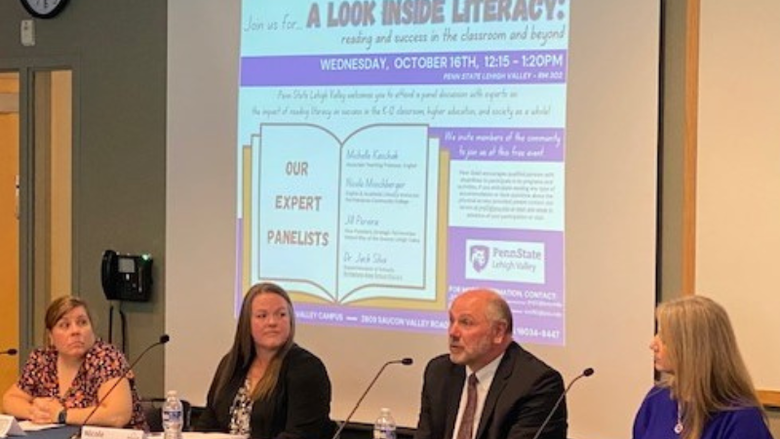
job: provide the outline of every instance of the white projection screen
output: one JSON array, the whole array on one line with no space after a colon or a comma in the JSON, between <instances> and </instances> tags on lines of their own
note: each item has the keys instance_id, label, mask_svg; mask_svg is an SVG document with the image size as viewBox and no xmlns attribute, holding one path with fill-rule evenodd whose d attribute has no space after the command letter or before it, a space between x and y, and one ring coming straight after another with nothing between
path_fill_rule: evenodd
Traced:
<instances>
[{"instance_id":1,"label":"white projection screen","mask_svg":"<svg viewBox=\"0 0 780 439\"><path fill-rule=\"evenodd\" d=\"M216 365L231 344L242 293L255 281L270 280L286 286L296 302L297 342L324 359L333 385L332 418L344 419L379 368L387 361L412 356L415 365L388 367L352 419L371 424L382 406L390 408L401 426L416 426L423 368L429 359L446 351L447 304L462 290L476 285L494 288L505 296L515 312L515 339L561 372L567 382L589 366L597 373L578 383L569 396L570 438L604 438L628 436L636 408L652 383L652 358L647 346L653 331L660 5L655 2L541 0L474 1L456 0L354 1L169 0L166 305L166 387L202 405Z\"/></svg>"}]
</instances>

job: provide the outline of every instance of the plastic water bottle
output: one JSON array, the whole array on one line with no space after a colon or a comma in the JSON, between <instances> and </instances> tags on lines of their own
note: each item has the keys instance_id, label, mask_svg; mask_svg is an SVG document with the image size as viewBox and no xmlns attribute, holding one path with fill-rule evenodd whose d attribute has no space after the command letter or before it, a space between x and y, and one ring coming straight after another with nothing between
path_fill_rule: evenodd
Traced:
<instances>
[{"instance_id":1,"label":"plastic water bottle","mask_svg":"<svg viewBox=\"0 0 780 439\"><path fill-rule=\"evenodd\" d=\"M162 408L162 422L164 434L164 439L182 439L183 420L183 406L177 395L176 390L169 390L167 393L166 400Z\"/></svg>"},{"instance_id":2,"label":"plastic water bottle","mask_svg":"<svg viewBox=\"0 0 780 439\"><path fill-rule=\"evenodd\" d=\"M373 438L376 439L396 439L396 423L389 409L387 408L382 408L379 416L376 420L374 425Z\"/></svg>"}]
</instances>

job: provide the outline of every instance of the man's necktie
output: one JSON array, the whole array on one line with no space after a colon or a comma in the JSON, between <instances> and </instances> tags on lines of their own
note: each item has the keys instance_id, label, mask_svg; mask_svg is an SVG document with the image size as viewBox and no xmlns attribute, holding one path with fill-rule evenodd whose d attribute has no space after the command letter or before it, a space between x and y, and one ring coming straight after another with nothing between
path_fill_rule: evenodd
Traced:
<instances>
[{"instance_id":1,"label":"man's necktie","mask_svg":"<svg viewBox=\"0 0 780 439\"><path fill-rule=\"evenodd\" d=\"M478 380L475 374L473 373L468 377L467 392L467 402L462 417L456 439L472 439L473 428L477 402L477 388Z\"/></svg>"}]
</instances>

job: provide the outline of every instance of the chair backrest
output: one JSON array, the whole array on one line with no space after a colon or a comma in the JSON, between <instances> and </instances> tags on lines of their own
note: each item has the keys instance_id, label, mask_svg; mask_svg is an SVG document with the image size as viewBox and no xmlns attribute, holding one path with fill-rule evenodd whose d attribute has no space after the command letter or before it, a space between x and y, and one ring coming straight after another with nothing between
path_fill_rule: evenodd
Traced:
<instances>
[{"instance_id":1,"label":"chair backrest","mask_svg":"<svg viewBox=\"0 0 780 439\"><path fill-rule=\"evenodd\" d=\"M140 402L145 414L145 416L151 432L159 432L163 431L162 420L162 408L165 402L165 398L142 398ZM186 400L181 400L183 408L183 431L189 431L191 428L191 404Z\"/></svg>"}]
</instances>

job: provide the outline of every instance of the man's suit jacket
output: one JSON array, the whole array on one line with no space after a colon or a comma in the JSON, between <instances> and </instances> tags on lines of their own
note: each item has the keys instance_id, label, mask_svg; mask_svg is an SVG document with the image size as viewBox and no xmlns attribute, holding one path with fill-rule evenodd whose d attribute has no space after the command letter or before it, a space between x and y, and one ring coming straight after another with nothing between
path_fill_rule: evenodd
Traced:
<instances>
[{"instance_id":1,"label":"man's suit jacket","mask_svg":"<svg viewBox=\"0 0 780 439\"><path fill-rule=\"evenodd\" d=\"M499 365L486 398L475 439L532 439L565 389L560 374L512 341ZM453 432L466 375L465 366L453 364L446 354L430 360L425 371L419 422L414 439L453 439ZM567 419L566 404L563 400L539 439L566 439L567 429Z\"/></svg>"}]
</instances>

